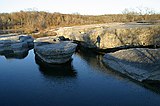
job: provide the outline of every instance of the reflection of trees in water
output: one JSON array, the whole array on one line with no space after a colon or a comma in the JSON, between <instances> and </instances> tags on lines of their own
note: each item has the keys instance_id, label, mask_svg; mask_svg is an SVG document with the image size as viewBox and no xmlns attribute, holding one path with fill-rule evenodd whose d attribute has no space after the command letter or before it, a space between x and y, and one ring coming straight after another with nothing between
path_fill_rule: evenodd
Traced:
<instances>
[{"instance_id":1,"label":"reflection of trees in water","mask_svg":"<svg viewBox=\"0 0 160 106\"><path fill-rule=\"evenodd\" d=\"M27 58L28 52L30 50L26 50L26 51L18 53L14 53L13 51L4 51L0 53L0 55L5 56L6 59L24 59L26 56Z\"/></svg>"},{"instance_id":2,"label":"reflection of trees in water","mask_svg":"<svg viewBox=\"0 0 160 106\"><path fill-rule=\"evenodd\" d=\"M72 64L72 60L64 64L49 64L44 62L36 55L35 54L35 59L36 63L39 67L39 71L41 72L44 77L45 78L51 82L64 83L68 83L71 81L69 80L74 80L76 78L77 74L77 73L73 68Z\"/></svg>"},{"instance_id":3,"label":"reflection of trees in water","mask_svg":"<svg viewBox=\"0 0 160 106\"><path fill-rule=\"evenodd\" d=\"M103 64L102 59L103 59L103 55L99 55L92 52L88 50L78 50L76 53L76 55L80 56L82 58L86 61L87 61L88 65L89 65L98 71L105 73L105 74L113 76L120 80L127 80L135 83L142 86L143 87L151 90L157 93L160 93L160 87L159 83L157 84L158 83L153 84L144 82L139 82L132 79L131 79L125 75L122 74L116 71L111 69Z\"/></svg>"}]
</instances>

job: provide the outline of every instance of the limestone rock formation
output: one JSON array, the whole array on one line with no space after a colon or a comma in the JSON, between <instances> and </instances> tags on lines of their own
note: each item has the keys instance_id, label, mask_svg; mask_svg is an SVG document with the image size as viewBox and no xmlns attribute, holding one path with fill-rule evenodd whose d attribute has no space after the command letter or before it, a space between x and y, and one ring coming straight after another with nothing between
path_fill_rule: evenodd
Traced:
<instances>
[{"instance_id":1,"label":"limestone rock formation","mask_svg":"<svg viewBox=\"0 0 160 106\"><path fill-rule=\"evenodd\" d=\"M141 81L156 81L160 82L160 49L156 49L140 48L133 48L135 49L122 50L112 53L105 54L104 58L103 59L104 64L119 72L124 74L136 80Z\"/></svg>"},{"instance_id":2,"label":"limestone rock formation","mask_svg":"<svg viewBox=\"0 0 160 106\"><path fill-rule=\"evenodd\" d=\"M55 37L45 37L43 38L39 38L35 40L34 48L37 55L45 62L55 64L60 64L65 63L71 59L71 57L75 51L77 46L77 44L75 44L70 41L60 41L59 38Z\"/></svg>"},{"instance_id":3,"label":"limestone rock formation","mask_svg":"<svg viewBox=\"0 0 160 106\"><path fill-rule=\"evenodd\" d=\"M0 54L2 55L19 57L20 54L20 57L24 57L24 53L26 55L31 47L33 47L33 38L31 36L23 35L8 34L6 35L1 35L0 38Z\"/></svg>"},{"instance_id":4,"label":"limestone rock formation","mask_svg":"<svg viewBox=\"0 0 160 106\"><path fill-rule=\"evenodd\" d=\"M40 56L35 55L35 61L38 66L39 66L39 70L44 76L44 77L48 79L49 77L49 79L52 78L50 79L55 78L62 78L60 77L67 78L72 78L76 77L77 73L74 69L72 65L72 60L67 62L68 63L62 64L49 64L45 62L41 61L43 60L38 57Z\"/></svg>"},{"instance_id":5,"label":"limestone rock formation","mask_svg":"<svg viewBox=\"0 0 160 106\"><path fill-rule=\"evenodd\" d=\"M60 28L56 31L57 35L63 36L72 40L82 41L83 46L90 48L95 48L97 47L101 49L113 48L129 46L147 46L149 45L160 46L160 26L155 24L136 23L130 23L126 24L122 23L114 23L110 24L106 24L90 25L78 26L70 27L66 27ZM97 42L98 44L97 40L98 36L100 37L100 41L98 45Z\"/></svg>"}]
</instances>

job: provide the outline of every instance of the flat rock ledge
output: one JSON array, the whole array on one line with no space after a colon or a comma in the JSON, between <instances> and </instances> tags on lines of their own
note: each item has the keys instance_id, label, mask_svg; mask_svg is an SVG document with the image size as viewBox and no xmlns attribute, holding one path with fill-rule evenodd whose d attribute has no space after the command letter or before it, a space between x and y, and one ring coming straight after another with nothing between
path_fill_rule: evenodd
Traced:
<instances>
[{"instance_id":1,"label":"flat rock ledge","mask_svg":"<svg viewBox=\"0 0 160 106\"><path fill-rule=\"evenodd\" d=\"M1 35L0 38L0 55L8 55L24 57L24 53L25 55L28 54L29 49L33 47L34 44L33 43L34 39L30 36L26 35L21 35L11 34L7 34L5 35Z\"/></svg>"},{"instance_id":2,"label":"flat rock ledge","mask_svg":"<svg viewBox=\"0 0 160 106\"><path fill-rule=\"evenodd\" d=\"M55 31L59 36L63 36L66 38L70 38L68 39L79 41L83 47L92 48L106 49L123 47L133 47L150 46L160 47L160 25L158 24L154 24L136 23L108 23L104 24L99 24L87 25L68 27L64 27L60 28Z\"/></svg>"},{"instance_id":3,"label":"flat rock ledge","mask_svg":"<svg viewBox=\"0 0 160 106\"><path fill-rule=\"evenodd\" d=\"M140 48L135 48L133 49L122 50L112 53L108 53L104 55L103 62L106 66L108 66L114 70L115 70L132 78L133 79L143 82L142 81L160 82L160 49L156 49Z\"/></svg>"},{"instance_id":4,"label":"flat rock ledge","mask_svg":"<svg viewBox=\"0 0 160 106\"><path fill-rule=\"evenodd\" d=\"M54 64L60 64L68 62L71 58L71 57L75 51L77 46L77 44L75 44L70 41L60 41L60 39L55 37L45 37L43 38L39 38L34 41L35 42L34 44L34 48L35 52L44 62Z\"/></svg>"}]
</instances>

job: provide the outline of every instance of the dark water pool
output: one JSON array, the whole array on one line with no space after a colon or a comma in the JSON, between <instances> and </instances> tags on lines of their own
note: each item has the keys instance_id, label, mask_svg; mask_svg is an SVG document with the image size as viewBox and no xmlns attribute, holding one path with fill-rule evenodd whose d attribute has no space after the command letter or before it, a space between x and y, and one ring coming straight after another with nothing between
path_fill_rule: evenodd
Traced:
<instances>
[{"instance_id":1,"label":"dark water pool","mask_svg":"<svg viewBox=\"0 0 160 106\"><path fill-rule=\"evenodd\" d=\"M60 106L128 106L132 105L137 106L160 106L160 94L156 92L152 89L147 88L142 85L132 81L125 77L113 72L109 69L105 68L101 62L101 56L92 54L87 52L78 52L73 55L73 60L69 63L65 65L60 66L56 66L44 64L42 64L34 54L33 50L30 50L28 56L23 59L6 59L4 56L0 56L0 106L22 106L26 105L27 106Z\"/></svg>"}]
</instances>

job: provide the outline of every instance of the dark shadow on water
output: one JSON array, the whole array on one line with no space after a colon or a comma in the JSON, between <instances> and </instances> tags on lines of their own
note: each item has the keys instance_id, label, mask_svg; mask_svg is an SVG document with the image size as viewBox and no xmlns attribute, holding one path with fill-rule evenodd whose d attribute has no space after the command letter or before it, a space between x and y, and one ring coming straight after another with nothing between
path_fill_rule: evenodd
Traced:
<instances>
[{"instance_id":1,"label":"dark shadow on water","mask_svg":"<svg viewBox=\"0 0 160 106\"><path fill-rule=\"evenodd\" d=\"M77 74L77 73L73 68L72 64L72 60L71 60L68 62L64 64L50 64L43 62L35 53L35 59L36 63L39 67L39 70L45 77L50 79L51 78L76 78Z\"/></svg>"},{"instance_id":2,"label":"dark shadow on water","mask_svg":"<svg viewBox=\"0 0 160 106\"><path fill-rule=\"evenodd\" d=\"M147 81L140 82L130 78L130 77L127 76L121 73L114 70L109 67L104 65L102 61L103 57L103 55L101 55L94 53L93 52L89 50L81 49L82 50L77 50L76 54L82 58L87 61L87 62L91 67L95 68L99 71L108 75L110 75L117 78L117 79L122 80L128 80L137 84L156 93L160 94L160 87L159 83L155 82L155 83Z\"/></svg>"}]
</instances>

